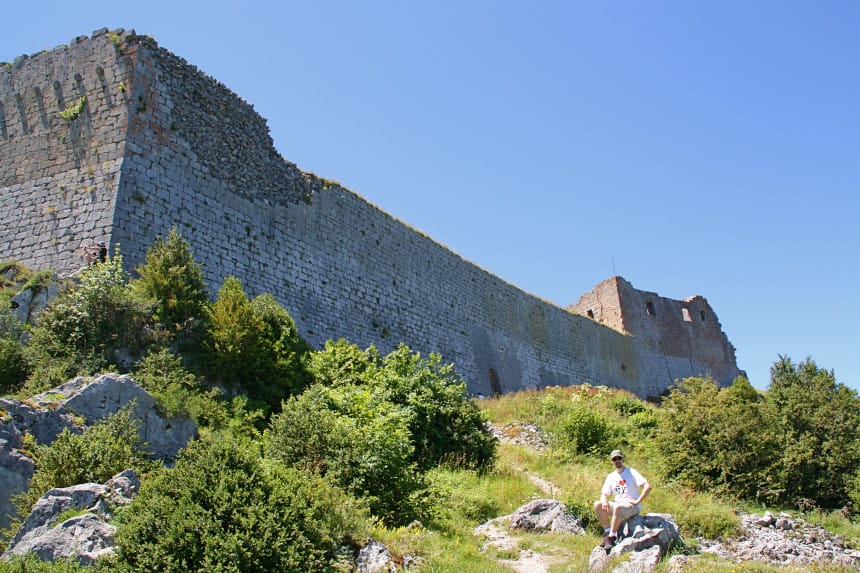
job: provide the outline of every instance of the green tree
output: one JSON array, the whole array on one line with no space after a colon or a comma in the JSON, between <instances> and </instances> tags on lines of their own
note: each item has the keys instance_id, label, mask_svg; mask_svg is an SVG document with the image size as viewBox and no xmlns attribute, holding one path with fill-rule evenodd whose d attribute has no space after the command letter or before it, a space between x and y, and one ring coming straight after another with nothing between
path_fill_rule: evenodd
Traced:
<instances>
[{"instance_id":1,"label":"green tree","mask_svg":"<svg viewBox=\"0 0 860 573\"><path fill-rule=\"evenodd\" d=\"M782 446L780 459L776 467L783 491L780 501L804 506L810 503L829 508L841 507L849 502L854 473L860 465L860 399L857 392L836 381L833 371L820 368L810 358L794 365L789 357L781 356L771 369L771 381L767 394L767 401L773 409L780 428Z\"/></svg>"},{"instance_id":2,"label":"green tree","mask_svg":"<svg viewBox=\"0 0 860 573\"><path fill-rule=\"evenodd\" d=\"M265 293L256 297L252 302L252 308L263 324L262 339L262 346L264 365L260 374L269 378L269 383L259 389L260 398L267 403L276 405L286 396L300 393L308 383L309 377L305 363L311 348L299 335L295 323L289 314L270 293Z\"/></svg>"},{"instance_id":3,"label":"green tree","mask_svg":"<svg viewBox=\"0 0 860 573\"><path fill-rule=\"evenodd\" d=\"M381 386L388 400L409 409L410 413L409 429L415 449L414 460L423 471L442 463L469 469L483 469L492 465L495 454L496 441L485 425L485 418L468 394L465 382L455 373L452 365L442 363L439 355L431 354L426 360L418 353L413 353L404 343L383 359L381 367L372 381Z\"/></svg>"},{"instance_id":4,"label":"green tree","mask_svg":"<svg viewBox=\"0 0 860 573\"><path fill-rule=\"evenodd\" d=\"M158 238L147 251L145 262L135 269L140 278L133 283L146 297L154 300L156 317L160 322L171 325L182 325L190 319L199 319L204 316L208 298L202 266L195 262L188 243L174 226L165 240Z\"/></svg>"},{"instance_id":5,"label":"green tree","mask_svg":"<svg viewBox=\"0 0 860 573\"><path fill-rule=\"evenodd\" d=\"M263 360L264 349L262 343L265 325L261 317L257 314L242 287L240 280L234 277L227 277L219 291L217 299L208 310L209 329L204 344L207 372L210 377L238 389L254 382Z\"/></svg>"},{"instance_id":6,"label":"green tree","mask_svg":"<svg viewBox=\"0 0 860 573\"><path fill-rule=\"evenodd\" d=\"M264 294L251 301L242 288L240 280L228 276L219 292L217 300L210 306L208 313L208 329L203 348L207 373L210 378L223 383L235 391L245 392L253 402L263 405L269 411L276 411L283 399L302 390L308 378L304 363L309 346L299 337L293 320L271 295Z\"/></svg>"},{"instance_id":7,"label":"green tree","mask_svg":"<svg viewBox=\"0 0 860 573\"><path fill-rule=\"evenodd\" d=\"M714 491L730 496L766 502L775 500L780 494L780 484L771 471L778 458L779 435L767 407L745 378L738 378L731 387L721 389L712 379L688 378L680 382L664 400L660 425L654 437L656 449L661 455L661 464L667 476L699 491Z\"/></svg>"},{"instance_id":8,"label":"green tree","mask_svg":"<svg viewBox=\"0 0 860 573\"><path fill-rule=\"evenodd\" d=\"M361 385L370 387L375 394L409 411L409 431L414 448L412 459L423 472L441 462L466 468L479 469L489 467L494 460L496 441L485 426L485 419L468 394L465 382L454 372L453 367L442 363L440 356L431 354L426 360L403 344L382 359L374 345L363 351L355 345L342 340L327 342L323 350L310 354L309 368L315 381L330 386Z\"/></svg>"},{"instance_id":9,"label":"green tree","mask_svg":"<svg viewBox=\"0 0 860 573\"><path fill-rule=\"evenodd\" d=\"M19 341L23 326L17 318L9 308L1 308L0 313L0 395L16 391L24 383L29 372L29 366L25 357L23 349ZM0 303L5 299L0 298Z\"/></svg>"},{"instance_id":10,"label":"green tree","mask_svg":"<svg viewBox=\"0 0 860 573\"><path fill-rule=\"evenodd\" d=\"M356 503L323 479L261 458L253 442L218 435L215 439L192 442L180 455L173 469L164 468L148 481L138 497L122 515L117 535L119 568L124 571L183 573L187 571L237 572L282 571L322 572L334 570L335 551L340 544L353 542L366 534L365 514Z\"/></svg>"}]
</instances>

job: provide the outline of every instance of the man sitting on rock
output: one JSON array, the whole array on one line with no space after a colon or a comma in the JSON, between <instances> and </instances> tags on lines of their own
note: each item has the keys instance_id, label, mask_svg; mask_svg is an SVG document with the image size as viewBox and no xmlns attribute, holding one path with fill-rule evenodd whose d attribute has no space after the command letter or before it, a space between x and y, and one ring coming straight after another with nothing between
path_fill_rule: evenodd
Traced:
<instances>
[{"instance_id":1,"label":"man sitting on rock","mask_svg":"<svg viewBox=\"0 0 860 573\"><path fill-rule=\"evenodd\" d=\"M605 535L601 546L608 551L616 544L618 531L627 520L641 512L641 504L652 488L647 480L636 470L625 466L623 462L624 458L621 450L613 450L609 456L615 468L606 478L602 487L600 499L593 505L601 526L604 528ZM614 501L608 501L610 494L614 494Z\"/></svg>"}]
</instances>

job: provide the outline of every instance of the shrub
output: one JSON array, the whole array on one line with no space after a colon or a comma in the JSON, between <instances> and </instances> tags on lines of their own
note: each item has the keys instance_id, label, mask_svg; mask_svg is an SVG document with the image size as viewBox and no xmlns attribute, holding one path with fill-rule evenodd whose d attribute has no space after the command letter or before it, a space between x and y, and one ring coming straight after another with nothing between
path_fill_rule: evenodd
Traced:
<instances>
[{"instance_id":1,"label":"shrub","mask_svg":"<svg viewBox=\"0 0 860 573\"><path fill-rule=\"evenodd\" d=\"M174 226L165 240L158 238L147 251L145 262L135 269L140 277L133 284L146 297L155 301L155 314L160 322L180 326L190 319L201 319L204 315L208 297L201 264L196 263L191 253L189 245Z\"/></svg>"},{"instance_id":2,"label":"shrub","mask_svg":"<svg viewBox=\"0 0 860 573\"><path fill-rule=\"evenodd\" d=\"M30 371L29 366L25 358L23 349L17 339L9 337L0 337L0 395L15 392L25 381Z\"/></svg>"},{"instance_id":3,"label":"shrub","mask_svg":"<svg viewBox=\"0 0 860 573\"><path fill-rule=\"evenodd\" d=\"M698 491L709 491L762 502L773 502L781 495L778 477L773 472L780 446L773 418L765 404L756 398L757 394L748 392L749 382L742 378L738 379L731 388L720 389L712 379L688 378L675 387L664 401L660 426L654 436L655 446L661 457L659 462L667 476Z\"/></svg>"},{"instance_id":4,"label":"shrub","mask_svg":"<svg viewBox=\"0 0 860 573\"><path fill-rule=\"evenodd\" d=\"M409 429L415 449L414 460L423 471L444 462L448 466L470 469L483 469L491 466L495 455L496 441L487 428L483 414L468 395L465 382L455 374L452 365L442 364L440 355L431 354L428 359L424 359L417 353L413 353L406 344L402 344L383 359L382 367L375 378L377 384L381 384L387 398L396 404L409 408L411 414Z\"/></svg>"},{"instance_id":5,"label":"shrub","mask_svg":"<svg viewBox=\"0 0 860 573\"><path fill-rule=\"evenodd\" d=\"M614 427L603 412L592 409L586 404L574 404L560 419L550 433L555 446L560 449L568 451L576 455L603 454L608 444L614 441L615 434Z\"/></svg>"},{"instance_id":6,"label":"shrub","mask_svg":"<svg viewBox=\"0 0 860 573\"><path fill-rule=\"evenodd\" d=\"M284 403L282 412L273 417L264 437L267 455L288 465L329 477L350 493L366 499L373 514L390 524L404 523L414 518L419 511L417 494L423 489L424 484L411 461L413 450L408 428L409 414L407 410L393 404L366 387L351 385L329 388L315 384L302 394Z\"/></svg>"},{"instance_id":7,"label":"shrub","mask_svg":"<svg viewBox=\"0 0 860 573\"><path fill-rule=\"evenodd\" d=\"M81 272L77 286L63 292L39 314L38 323L32 330L32 337L26 353L34 368L34 374L28 381L28 390L34 393L49 388L52 380L39 379L36 374L51 370L52 364L64 367L63 377L66 379L76 374L93 374L117 361L115 352L121 349L138 356L153 340L150 321L151 307L129 289L121 255L117 254L105 262L90 266Z\"/></svg>"},{"instance_id":8,"label":"shrub","mask_svg":"<svg viewBox=\"0 0 860 573\"><path fill-rule=\"evenodd\" d=\"M793 364L790 358L781 356L771 369L771 380L766 397L778 423L781 443L780 458L775 467L781 480L781 502L807 506L809 501L826 508L837 508L849 503L850 479L860 464L860 399L857 392L836 381L833 371L820 368L809 357L802 363Z\"/></svg>"},{"instance_id":9,"label":"shrub","mask_svg":"<svg viewBox=\"0 0 860 573\"><path fill-rule=\"evenodd\" d=\"M262 404L269 410L277 410L282 400L304 387L306 379L303 362L307 346L299 337L289 314L269 295L262 295L252 302L243 291L240 280L228 276L219 292L218 299L211 306L208 313L209 328L203 347L208 375L237 391L245 391L252 401Z\"/></svg>"},{"instance_id":10,"label":"shrub","mask_svg":"<svg viewBox=\"0 0 860 573\"><path fill-rule=\"evenodd\" d=\"M432 355L426 360L403 344L381 360L374 346L362 351L356 346L343 340L336 342L328 342L323 350L312 353L308 363L315 380L328 386L349 385L367 386L375 395L408 410L408 428L414 448L412 459L422 472L441 463L454 467L481 469L491 466L495 455L496 441L485 426L484 416L468 395L465 383L456 375L451 365L443 365L438 355Z\"/></svg>"},{"instance_id":11,"label":"shrub","mask_svg":"<svg viewBox=\"0 0 860 573\"><path fill-rule=\"evenodd\" d=\"M364 537L364 512L343 493L319 477L261 459L253 443L221 436L217 440L192 442L180 455L174 469L163 468L143 487L139 496L121 516L117 537L119 566L124 571L139 572L231 571L235 572L280 571L320 572L333 570L335 551L339 544Z\"/></svg>"},{"instance_id":12,"label":"shrub","mask_svg":"<svg viewBox=\"0 0 860 573\"><path fill-rule=\"evenodd\" d=\"M639 400L633 397L624 395L617 395L609 400L609 407L616 412L624 416L630 416L645 411L646 409L645 405Z\"/></svg>"},{"instance_id":13,"label":"shrub","mask_svg":"<svg viewBox=\"0 0 860 573\"><path fill-rule=\"evenodd\" d=\"M263 322L262 340L265 362L261 375L271 378L260 390L260 397L265 403L276 404L286 396L301 393L310 379L305 364L307 355L311 348L299 335L293 319L271 294L265 293L256 297L252 302L252 309Z\"/></svg>"},{"instance_id":14,"label":"shrub","mask_svg":"<svg viewBox=\"0 0 860 573\"><path fill-rule=\"evenodd\" d=\"M97 566L95 568L91 565L83 565L79 563L75 559L51 561L43 561L33 553L29 553L25 556L21 557L12 557L8 561L0 560L0 573L92 573L103 570Z\"/></svg>"}]
</instances>

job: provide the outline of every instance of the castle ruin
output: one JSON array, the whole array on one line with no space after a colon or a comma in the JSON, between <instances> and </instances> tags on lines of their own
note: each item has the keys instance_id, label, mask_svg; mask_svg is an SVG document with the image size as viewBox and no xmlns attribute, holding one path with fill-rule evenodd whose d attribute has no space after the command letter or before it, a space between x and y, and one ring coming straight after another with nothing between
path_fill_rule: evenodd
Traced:
<instances>
[{"instance_id":1,"label":"castle ruin","mask_svg":"<svg viewBox=\"0 0 860 573\"><path fill-rule=\"evenodd\" d=\"M330 338L345 338L363 347L374 344L385 354L402 341L423 354L436 353L455 365L473 393L487 395L532 388L588 383L626 389L644 398L661 394L679 377L707 375L726 385L740 374L733 349L708 302L700 296L679 302L637 289L619 276L606 280L566 310L527 293L471 263L339 185L302 171L276 152L264 119L229 89L148 38L130 31L102 29L57 48L0 65L0 246L2 259L68 274L82 267L81 246L101 240L120 247L129 269L142 262L151 241L177 227L190 244L213 293L227 276L239 277L250 296L270 291L291 314L301 334L317 348Z\"/></svg>"}]
</instances>

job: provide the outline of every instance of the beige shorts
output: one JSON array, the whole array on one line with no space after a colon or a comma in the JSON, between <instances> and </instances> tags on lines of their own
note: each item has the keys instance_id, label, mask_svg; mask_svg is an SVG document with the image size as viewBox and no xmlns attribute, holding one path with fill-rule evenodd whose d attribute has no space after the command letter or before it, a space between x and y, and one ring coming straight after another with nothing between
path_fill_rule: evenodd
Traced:
<instances>
[{"instance_id":1,"label":"beige shorts","mask_svg":"<svg viewBox=\"0 0 860 573\"><path fill-rule=\"evenodd\" d=\"M639 514L640 510L638 505L627 502L609 502L610 508L610 512L611 514L616 506L620 507L620 515L625 521Z\"/></svg>"}]
</instances>

